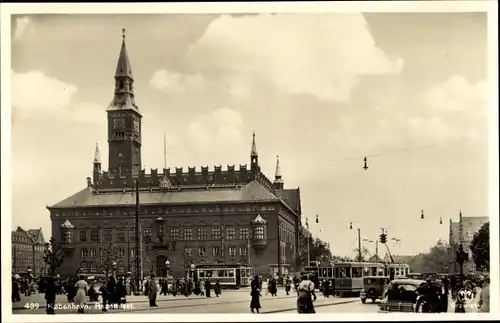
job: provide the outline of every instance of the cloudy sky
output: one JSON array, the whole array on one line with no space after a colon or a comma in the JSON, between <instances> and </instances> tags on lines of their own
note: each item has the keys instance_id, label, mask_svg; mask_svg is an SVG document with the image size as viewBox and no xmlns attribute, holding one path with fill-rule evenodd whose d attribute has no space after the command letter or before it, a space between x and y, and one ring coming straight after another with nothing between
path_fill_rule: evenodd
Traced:
<instances>
[{"instance_id":1,"label":"cloudy sky","mask_svg":"<svg viewBox=\"0 0 500 323\"><path fill-rule=\"evenodd\" d=\"M361 230L363 239L376 239L382 227L386 227L390 237L401 239L394 252L401 254L425 251L440 238L447 238L449 217L457 220L459 209L467 216L487 216L487 153L487 15L480 13L409 13L337 14L184 15L60 15L14 16L12 22L12 133L13 225L28 228L42 227L49 237L50 222L46 204L53 204L86 186L86 176L91 176L94 147L98 141L107 168L106 116L105 108L112 100L115 69L121 42L121 28L127 28L127 44L135 80L136 100L143 115L143 167L163 168L163 132L168 138L168 166L187 166L248 164L252 133L255 129L261 164L265 173L273 179L276 157L279 153L286 188L301 187L304 216L309 216L312 231L330 243L335 255L353 255L357 230L349 230L349 222ZM362 170L364 156L368 156L369 171ZM429 219L419 220L421 208ZM312 220L319 213L319 225ZM443 217L444 225L439 226L439 217Z\"/></svg>"}]
</instances>

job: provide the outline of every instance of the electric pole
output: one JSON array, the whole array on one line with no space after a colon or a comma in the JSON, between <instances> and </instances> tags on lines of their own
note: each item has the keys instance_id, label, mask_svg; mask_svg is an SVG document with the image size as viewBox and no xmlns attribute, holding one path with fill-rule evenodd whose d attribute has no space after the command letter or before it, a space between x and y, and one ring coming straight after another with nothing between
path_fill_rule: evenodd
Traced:
<instances>
[{"instance_id":1,"label":"electric pole","mask_svg":"<svg viewBox=\"0 0 500 323\"><path fill-rule=\"evenodd\" d=\"M135 218L135 235L136 244L135 248L136 264L136 280L137 288L136 290L139 294L140 280L140 247L140 243L139 214L139 181L137 178L136 183L136 197Z\"/></svg>"},{"instance_id":2,"label":"electric pole","mask_svg":"<svg viewBox=\"0 0 500 323\"><path fill-rule=\"evenodd\" d=\"M360 228L357 229L358 233L358 261L360 262L362 261L362 257L361 242L361 232Z\"/></svg>"}]
</instances>

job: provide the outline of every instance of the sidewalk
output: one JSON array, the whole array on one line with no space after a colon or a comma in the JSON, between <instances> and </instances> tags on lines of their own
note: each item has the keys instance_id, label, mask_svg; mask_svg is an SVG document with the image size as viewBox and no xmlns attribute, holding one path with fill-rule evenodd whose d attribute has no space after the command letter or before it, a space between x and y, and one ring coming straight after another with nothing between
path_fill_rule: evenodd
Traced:
<instances>
[{"instance_id":1,"label":"sidewalk","mask_svg":"<svg viewBox=\"0 0 500 323\"><path fill-rule=\"evenodd\" d=\"M37 308L42 308L46 306L45 298L44 294L35 293L28 297L28 296L21 295L21 301L12 304L12 310L21 310ZM160 296L158 293L157 302L177 301L184 300L190 300L205 299L205 296L197 296L191 295L186 298L185 296L179 295L175 297L171 295L163 296L165 295ZM133 295L127 296L126 299L128 303L145 303L149 302L148 297L142 294L137 296ZM243 292L250 293L250 288L240 288L242 289L234 290L229 289L227 290L222 290L222 294L238 293L238 294ZM57 295L56 299L56 303L64 305L69 303L66 295ZM284 290L277 290L282 295L285 293ZM86 302L90 305L95 305L95 302ZM213 290L211 292L213 295Z\"/></svg>"}]
</instances>

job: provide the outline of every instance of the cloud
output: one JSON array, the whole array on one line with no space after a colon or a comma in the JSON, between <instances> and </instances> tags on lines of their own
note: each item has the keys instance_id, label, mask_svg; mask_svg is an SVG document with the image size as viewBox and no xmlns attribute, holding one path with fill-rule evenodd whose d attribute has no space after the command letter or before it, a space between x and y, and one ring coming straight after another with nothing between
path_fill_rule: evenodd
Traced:
<instances>
[{"instance_id":1,"label":"cloud","mask_svg":"<svg viewBox=\"0 0 500 323\"><path fill-rule=\"evenodd\" d=\"M78 91L75 85L68 84L54 78L49 77L38 71L32 71L25 73L17 73L12 71L12 105L24 110L44 110L48 111L61 110L68 107L74 94Z\"/></svg>"},{"instance_id":2,"label":"cloud","mask_svg":"<svg viewBox=\"0 0 500 323\"><path fill-rule=\"evenodd\" d=\"M323 100L347 101L359 76L398 73L402 68L404 62L400 59L393 60L377 47L364 19L361 14L273 15L265 15L234 17L226 15L222 16L211 23L204 34L190 49L188 57L201 68L205 67L221 69L227 74L249 79L256 78L267 81L284 91L295 94L311 94Z\"/></svg>"},{"instance_id":3,"label":"cloud","mask_svg":"<svg viewBox=\"0 0 500 323\"><path fill-rule=\"evenodd\" d=\"M165 70L157 70L153 75L150 81L150 85L155 89L163 92L169 94L174 94L178 95L187 93L188 91L192 91L196 92L204 88L205 84L205 79L201 74L185 75Z\"/></svg>"},{"instance_id":4,"label":"cloud","mask_svg":"<svg viewBox=\"0 0 500 323\"><path fill-rule=\"evenodd\" d=\"M205 115L192 122L189 127L190 141L191 146L209 160L220 161L221 153L228 157L227 161L237 157L229 155L235 154L239 155L243 142L242 129L243 121L241 115L236 111L226 108L220 108L207 115Z\"/></svg>"},{"instance_id":5,"label":"cloud","mask_svg":"<svg viewBox=\"0 0 500 323\"><path fill-rule=\"evenodd\" d=\"M34 32L34 27L29 17L23 16L25 17L20 17L16 18L15 23L15 30L13 38L13 42L18 40L25 34Z\"/></svg>"},{"instance_id":6,"label":"cloud","mask_svg":"<svg viewBox=\"0 0 500 323\"><path fill-rule=\"evenodd\" d=\"M27 117L42 113L49 113L53 116L59 118L66 118L74 122L85 123L102 123L106 120L104 107L90 102L74 102L74 97L78 90L76 86L46 75L39 71L31 71L24 73L17 73L11 70L12 84L12 105L17 111L21 117Z\"/></svg>"},{"instance_id":7,"label":"cloud","mask_svg":"<svg viewBox=\"0 0 500 323\"><path fill-rule=\"evenodd\" d=\"M483 80L481 80L475 83L470 82L462 76L456 74L445 81L435 84L427 89L424 94L424 101L430 109L446 110L453 112L476 110L476 112L486 108L487 104L488 93L487 82Z\"/></svg>"}]
</instances>

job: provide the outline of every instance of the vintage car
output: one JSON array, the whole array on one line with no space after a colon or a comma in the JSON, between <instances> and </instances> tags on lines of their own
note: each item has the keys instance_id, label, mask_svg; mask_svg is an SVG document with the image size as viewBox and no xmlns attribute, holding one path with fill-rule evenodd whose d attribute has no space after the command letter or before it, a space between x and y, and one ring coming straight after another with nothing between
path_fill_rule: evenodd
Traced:
<instances>
[{"instance_id":1,"label":"vintage car","mask_svg":"<svg viewBox=\"0 0 500 323\"><path fill-rule=\"evenodd\" d=\"M385 276L364 276L363 279L363 288L360 293L360 298L363 305L367 299L371 299L373 303L378 299L382 299L383 294L386 289L389 282L389 277Z\"/></svg>"},{"instance_id":2,"label":"vintage car","mask_svg":"<svg viewBox=\"0 0 500 323\"><path fill-rule=\"evenodd\" d=\"M384 292L383 298L379 305L380 312L415 312L418 295L417 289L418 289L426 285L426 282L422 280L410 279L397 279L390 282L385 293Z\"/></svg>"}]
</instances>

